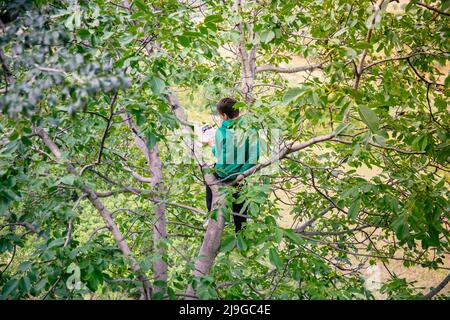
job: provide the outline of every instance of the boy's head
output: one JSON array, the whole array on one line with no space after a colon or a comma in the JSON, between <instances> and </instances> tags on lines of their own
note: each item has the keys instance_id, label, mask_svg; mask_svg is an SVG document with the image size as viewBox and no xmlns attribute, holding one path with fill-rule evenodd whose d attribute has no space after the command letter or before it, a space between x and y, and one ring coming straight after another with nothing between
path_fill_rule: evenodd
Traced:
<instances>
[{"instance_id":1,"label":"boy's head","mask_svg":"<svg viewBox=\"0 0 450 320\"><path fill-rule=\"evenodd\" d=\"M237 118L239 115L239 109L235 108L234 105L236 104L237 100L231 97L225 97L220 100L217 104L217 110L219 114L223 119L228 120Z\"/></svg>"}]
</instances>

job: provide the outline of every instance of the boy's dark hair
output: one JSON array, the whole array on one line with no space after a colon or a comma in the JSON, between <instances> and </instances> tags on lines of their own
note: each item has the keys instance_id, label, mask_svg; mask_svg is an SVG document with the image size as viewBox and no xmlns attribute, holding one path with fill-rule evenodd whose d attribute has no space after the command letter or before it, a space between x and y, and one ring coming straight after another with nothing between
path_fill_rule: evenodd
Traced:
<instances>
[{"instance_id":1,"label":"boy's dark hair","mask_svg":"<svg viewBox=\"0 0 450 320\"><path fill-rule=\"evenodd\" d=\"M234 108L235 103L236 105L237 100L232 97L225 97L220 100L217 104L217 111L222 114L226 114L227 115L229 119L233 119L239 116L239 109Z\"/></svg>"}]
</instances>

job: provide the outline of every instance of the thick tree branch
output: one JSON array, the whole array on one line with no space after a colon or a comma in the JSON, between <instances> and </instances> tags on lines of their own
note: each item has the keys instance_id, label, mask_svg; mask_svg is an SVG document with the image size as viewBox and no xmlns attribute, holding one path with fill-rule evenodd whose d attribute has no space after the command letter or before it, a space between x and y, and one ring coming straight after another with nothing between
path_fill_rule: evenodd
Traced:
<instances>
[{"instance_id":1,"label":"thick tree branch","mask_svg":"<svg viewBox=\"0 0 450 320\"><path fill-rule=\"evenodd\" d=\"M258 164L242 173L238 175L233 184L237 184L247 177L279 160L284 159L287 155L297 151L299 151L315 144L333 139L335 137L335 133L328 134L312 138L310 140L303 142L292 142L281 149L280 152L264 162Z\"/></svg>"},{"instance_id":2,"label":"thick tree branch","mask_svg":"<svg viewBox=\"0 0 450 320\"><path fill-rule=\"evenodd\" d=\"M213 197L212 206L213 210L217 209L217 220L209 219L208 224L203 241L196 259L193 273L194 281L198 282L201 276L208 275L214 262L219 249L221 236L225 225L221 210L222 203L219 198L220 198L219 188L217 184L217 178L212 174L206 174L204 177L205 183L209 185L212 191ZM187 123L187 117L185 112L180 104L177 96L173 93L168 93L166 97L176 117L182 125L183 134L188 137L193 135L193 127ZM184 141L190 151L192 157L194 157L201 168L205 166L199 154L200 147L196 140L190 141ZM186 299L194 299L196 296L194 288L190 283L186 291ZM177 204L176 206L184 208L199 213L205 214L197 209Z\"/></svg>"},{"instance_id":3,"label":"thick tree branch","mask_svg":"<svg viewBox=\"0 0 450 320\"><path fill-rule=\"evenodd\" d=\"M145 177L139 174L130 168L126 166L123 166L123 169L126 171L130 172L133 177L140 182L145 183L152 183L153 179L149 177Z\"/></svg>"},{"instance_id":4,"label":"thick tree branch","mask_svg":"<svg viewBox=\"0 0 450 320\"><path fill-rule=\"evenodd\" d=\"M286 68L269 65L258 66L256 69L257 73L261 72L270 71L280 73L294 73L306 71L312 71L317 69L321 69L323 65L326 62L322 62L317 64L307 65L295 67Z\"/></svg>"}]
</instances>

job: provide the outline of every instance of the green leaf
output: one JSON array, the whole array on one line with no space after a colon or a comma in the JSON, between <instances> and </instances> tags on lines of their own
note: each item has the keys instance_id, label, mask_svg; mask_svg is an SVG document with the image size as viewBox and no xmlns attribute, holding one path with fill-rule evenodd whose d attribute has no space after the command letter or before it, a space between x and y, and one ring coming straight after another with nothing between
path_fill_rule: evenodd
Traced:
<instances>
[{"instance_id":1,"label":"green leaf","mask_svg":"<svg viewBox=\"0 0 450 320\"><path fill-rule=\"evenodd\" d=\"M147 132L146 139L146 145L149 150L150 150L154 147L157 142L157 138L155 134L151 131L150 130Z\"/></svg>"},{"instance_id":2,"label":"green leaf","mask_svg":"<svg viewBox=\"0 0 450 320\"><path fill-rule=\"evenodd\" d=\"M243 233L239 233L237 238L237 242L238 244L241 249L241 250L246 251L248 248L248 246L242 234Z\"/></svg>"},{"instance_id":3,"label":"green leaf","mask_svg":"<svg viewBox=\"0 0 450 320\"><path fill-rule=\"evenodd\" d=\"M348 29L348 27L344 27L346 28L343 28L336 32L333 36L335 38L336 38L347 31Z\"/></svg>"},{"instance_id":4,"label":"green leaf","mask_svg":"<svg viewBox=\"0 0 450 320\"><path fill-rule=\"evenodd\" d=\"M301 237L292 230L286 229L284 230L283 230L285 235L295 243L297 244L301 244L302 242L302 241Z\"/></svg>"},{"instance_id":5,"label":"green leaf","mask_svg":"<svg viewBox=\"0 0 450 320\"><path fill-rule=\"evenodd\" d=\"M18 280L16 279L10 279L3 287L2 294L2 298L5 299L17 288L18 284Z\"/></svg>"},{"instance_id":6,"label":"green leaf","mask_svg":"<svg viewBox=\"0 0 450 320\"><path fill-rule=\"evenodd\" d=\"M382 146L385 146L385 141L386 139L382 136L377 134L375 135L374 136L374 141L377 143Z\"/></svg>"},{"instance_id":7,"label":"green leaf","mask_svg":"<svg viewBox=\"0 0 450 320\"><path fill-rule=\"evenodd\" d=\"M30 146L32 145L32 141L27 137L26 136L22 136L21 139L22 143L26 146Z\"/></svg>"},{"instance_id":8,"label":"green leaf","mask_svg":"<svg viewBox=\"0 0 450 320\"><path fill-rule=\"evenodd\" d=\"M32 262L28 261L24 261L26 262L23 262L19 265L18 270L24 272L22 271L26 271L31 268L32 264Z\"/></svg>"},{"instance_id":9,"label":"green leaf","mask_svg":"<svg viewBox=\"0 0 450 320\"><path fill-rule=\"evenodd\" d=\"M283 264L282 260L277 252L274 248L270 248L269 251L269 259L274 266L278 269L281 269L283 265Z\"/></svg>"},{"instance_id":10,"label":"green leaf","mask_svg":"<svg viewBox=\"0 0 450 320\"><path fill-rule=\"evenodd\" d=\"M446 180L444 176L435 186L434 189L436 190L442 188L444 185Z\"/></svg>"},{"instance_id":11,"label":"green leaf","mask_svg":"<svg viewBox=\"0 0 450 320\"><path fill-rule=\"evenodd\" d=\"M163 288L167 286L167 281L161 280L157 280L152 283L155 285L155 286Z\"/></svg>"},{"instance_id":12,"label":"green leaf","mask_svg":"<svg viewBox=\"0 0 450 320\"><path fill-rule=\"evenodd\" d=\"M266 43L266 44L270 42L270 41L274 39L275 35L275 33L271 30L266 30L262 32L261 31L260 38L262 43Z\"/></svg>"},{"instance_id":13,"label":"green leaf","mask_svg":"<svg viewBox=\"0 0 450 320\"><path fill-rule=\"evenodd\" d=\"M189 37L185 36L181 35L183 36L178 36L177 38L179 43L184 47L189 47L191 42Z\"/></svg>"},{"instance_id":14,"label":"green leaf","mask_svg":"<svg viewBox=\"0 0 450 320\"><path fill-rule=\"evenodd\" d=\"M165 84L164 80L163 80L158 77L152 77L152 79L150 81L150 86L153 93L158 95L159 94L163 93L165 90Z\"/></svg>"},{"instance_id":15,"label":"green leaf","mask_svg":"<svg viewBox=\"0 0 450 320\"><path fill-rule=\"evenodd\" d=\"M211 219L215 221L217 221L218 211L217 207L216 209L212 210L210 216Z\"/></svg>"},{"instance_id":16,"label":"green leaf","mask_svg":"<svg viewBox=\"0 0 450 320\"><path fill-rule=\"evenodd\" d=\"M65 239L63 238L57 238L59 239L52 240L49 244L47 248L47 249L51 249L52 248L61 246L65 243Z\"/></svg>"},{"instance_id":17,"label":"green leaf","mask_svg":"<svg viewBox=\"0 0 450 320\"><path fill-rule=\"evenodd\" d=\"M125 34L123 37L119 38L119 40L120 44L124 46L130 43L134 40L135 37L133 35L129 34Z\"/></svg>"},{"instance_id":18,"label":"green leaf","mask_svg":"<svg viewBox=\"0 0 450 320\"><path fill-rule=\"evenodd\" d=\"M67 278L66 283L66 285L69 290L74 290L72 289L79 290L81 287L81 283L80 278L81 272L79 266L74 263L71 263L67 269L67 273L72 274ZM94 277L90 278L93 279L97 279ZM96 285L92 286L96 288Z\"/></svg>"},{"instance_id":19,"label":"green leaf","mask_svg":"<svg viewBox=\"0 0 450 320\"><path fill-rule=\"evenodd\" d=\"M12 134L8 137L9 141L11 141L16 140L19 136L19 134L15 129Z\"/></svg>"},{"instance_id":20,"label":"green leaf","mask_svg":"<svg viewBox=\"0 0 450 320\"><path fill-rule=\"evenodd\" d=\"M133 6L134 5L140 10L144 12L148 12L148 9L146 5L140 0L134 0L133 2Z\"/></svg>"},{"instance_id":21,"label":"green leaf","mask_svg":"<svg viewBox=\"0 0 450 320\"><path fill-rule=\"evenodd\" d=\"M379 128L379 121L377 116L375 112L364 105L360 105L359 109L359 113L362 119L373 133L377 132Z\"/></svg>"},{"instance_id":22,"label":"green leaf","mask_svg":"<svg viewBox=\"0 0 450 320\"><path fill-rule=\"evenodd\" d=\"M285 91L284 95L283 96L283 103L286 105L292 101L293 100L297 98L302 94L303 90L301 88L295 87L297 88L291 88Z\"/></svg>"},{"instance_id":23,"label":"green leaf","mask_svg":"<svg viewBox=\"0 0 450 320\"><path fill-rule=\"evenodd\" d=\"M336 128L335 133L336 136L343 132L348 128L350 124L342 123Z\"/></svg>"},{"instance_id":24,"label":"green leaf","mask_svg":"<svg viewBox=\"0 0 450 320\"><path fill-rule=\"evenodd\" d=\"M222 239L220 251L224 253L225 253L233 249L235 241L235 237L233 235L231 236L227 236L223 241Z\"/></svg>"},{"instance_id":25,"label":"green leaf","mask_svg":"<svg viewBox=\"0 0 450 320\"><path fill-rule=\"evenodd\" d=\"M79 29L77 33L79 37L83 40L85 40L89 38L90 37L90 33L89 30L85 29Z\"/></svg>"},{"instance_id":26,"label":"green leaf","mask_svg":"<svg viewBox=\"0 0 450 320\"><path fill-rule=\"evenodd\" d=\"M216 24L209 22L207 23L205 23L205 25L206 27L214 32L217 31L217 27Z\"/></svg>"},{"instance_id":27,"label":"green leaf","mask_svg":"<svg viewBox=\"0 0 450 320\"><path fill-rule=\"evenodd\" d=\"M348 217L353 220L356 218L360 210L361 200L362 199L358 198L354 200L350 207L348 211Z\"/></svg>"},{"instance_id":28,"label":"green leaf","mask_svg":"<svg viewBox=\"0 0 450 320\"><path fill-rule=\"evenodd\" d=\"M76 178L77 177L71 174L69 174L65 176L60 179L61 182L67 185L73 185L75 181Z\"/></svg>"},{"instance_id":29,"label":"green leaf","mask_svg":"<svg viewBox=\"0 0 450 320\"><path fill-rule=\"evenodd\" d=\"M417 151L421 151L425 149L427 145L427 136L425 135L418 135L413 141L411 145L412 149Z\"/></svg>"},{"instance_id":30,"label":"green leaf","mask_svg":"<svg viewBox=\"0 0 450 320\"><path fill-rule=\"evenodd\" d=\"M205 25L207 23L218 23L223 21L223 19L221 15L210 15L205 17L204 21Z\"/></svg>"},{"instance_id":31,"label":"green leaf","mask_svg":"<svg viewBox=\"0 0 450 320\"><path fill-rule=\"evenodd\" d=\"M72 30L73 30L73 27L74 15L70 15L67 19L64 24L67 28L67 29Z\"/></svg>"},{"instance_id":32,"label":"green leaf","mask_svg":"<svg viewBox=\"0 0 450 320\"><path fill-rule=\"evenodd\" d=\"M397 238L400 240L404 240L408 238L410 233L409 232L409 228L408 224L404 215L400 215L393 221L391 225L394 230L395 230Z\"/></svg>"},{"instance_id":33,"label":"green leaf","mask_svg":"<svg viewBox=\"0 0 450 320\"><path fill-rule=\"evenodd\" d=\"M19 283L19 287L22 292L23 293L27 293L29 292L31 288L31 284L30 280L28 276L24 276L24 277L20 279Z\"/></svg>"},{"instance_id":34,"label":"green leaf","mask_svg":"<svg viewBox=\"0 0 450 320\"><path fill-rule=\"evenodd\" d=\"M350 59L352 59L356 57L357 56L357 52L354 49L350 48L346 48L345 55Z\"/></svg>"},{"instance_id":35,"label":"green leaf","mask_svg":"<svg viewBox=\"0 0 450 320\"><path fill-rule=\"evenodd\" d=\"M276 228L273 235L274 242L279 243L282 241L283 237L283 230L279 228Z\"/></svg>"},{"instance_id":36,"label":"green leaf","mask_svg":"<svg viewBox=\"0 0 450 320\"><path fill-rule=\"evenodd\" d=\"M78 28L81 26L81 11L77 11L76 13L75 11L74 18L74 25L77 29Z\"/></svg>"}]
</instances>

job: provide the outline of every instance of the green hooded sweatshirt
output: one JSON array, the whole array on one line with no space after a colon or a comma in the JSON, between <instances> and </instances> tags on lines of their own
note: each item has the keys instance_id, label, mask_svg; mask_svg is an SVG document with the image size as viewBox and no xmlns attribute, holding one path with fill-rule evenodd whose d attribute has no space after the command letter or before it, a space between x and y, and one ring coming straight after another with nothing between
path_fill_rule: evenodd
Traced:
<instances>
[{"instance_id":1,"label":"green hooded sweatshirt","mask_svg":"<svg viewBox=\"0 0 450 320\"><path fill-rule=\"evenodd\" d=\"M216 158L216 163L215 165L216 173L221 179L231 175L230 179L235 179L238 175L240 173L244 172L258 163L260 155L260 144L258 134L255 129L250 129L245 131L241 128L237 128L236 124L244 124L244 121L239 119L223 120L220 128L217 129L215 136L215 146L211 149Z\"/></svg>"}]
</instances>

